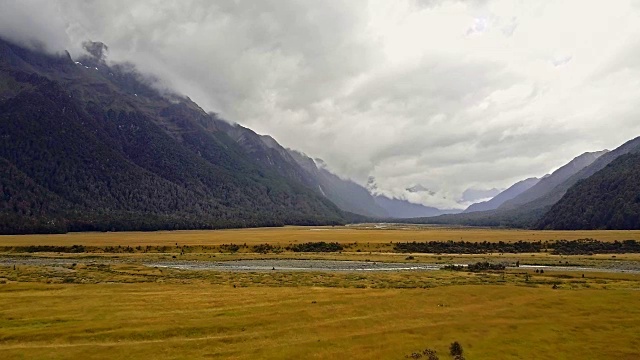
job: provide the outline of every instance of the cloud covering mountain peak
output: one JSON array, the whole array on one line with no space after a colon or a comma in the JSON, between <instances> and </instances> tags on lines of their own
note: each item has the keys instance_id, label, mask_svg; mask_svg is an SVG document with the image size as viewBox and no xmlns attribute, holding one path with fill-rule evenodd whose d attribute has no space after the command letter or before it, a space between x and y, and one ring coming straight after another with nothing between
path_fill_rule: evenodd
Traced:
<instances>
[{"instance_id":1,"label":"cloud covering mountain peak","mask_svg":"<svg viewBox=\"0 0 640 360\"><path fill-rule=\"evenodd\" d=\"M379 191L399 195L418 183L439 195L418 197L425 192L407 193L423 204L456 206L466 188L504 188L525 177L540 176L569 161L574 154L611 147L640 132L637 107L640 91L633 80L640 75L640 24L637 20L640 10L632 1L601 2L567 1L514 2L501 0L475 1L370 1L348 2L333 0L310 3L296 1L186 0L177 2L157 1L61 1L7 0L0 3L0 37L56 53L68 49L73 57L86 53L81 44L88 39L99 39L109 45L109 62L128 61L161 79L162 84L190 97L203 108L277 139L284 145L324 159L341 176L365 185L369 176L375 176Z\"/></svg>"}]
</instances>

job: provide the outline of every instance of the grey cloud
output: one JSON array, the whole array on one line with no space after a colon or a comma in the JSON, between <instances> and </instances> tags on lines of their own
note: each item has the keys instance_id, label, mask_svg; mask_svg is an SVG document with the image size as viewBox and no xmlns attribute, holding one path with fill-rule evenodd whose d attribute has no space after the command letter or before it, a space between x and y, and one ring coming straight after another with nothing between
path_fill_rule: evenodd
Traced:
<instances>
[{"instance_id":1,"label":"grey cloud","mask_svg":"<svg viewBox=\"0 0 640 360\"><path fill-rule=\"evenodd\" d=\"M66 50L70 45L67 33L67 24L59 15L59 5L55 2L48 2L28 0L4 0L0 5L0 36L10 41L22 44L29 48L53 53L57 53Z\"/></svg>"},{"instance_id":2,"label":"grey cloud","mask_svg":"<svg viewBox=\"0 0 640 360\"><path fill-rule=\"evenodd\" d=\"M45 44L49 52L67 49L76 57L83 52L81 43L88 39L102 41L109 46L109 61L134 63L141 72L155 75L164 86L192 98L207 110L271 136L286 146L325 160L330 168L363 184L373 174L381 192L410 197L406 189L419 183L436 193L413 192L410 199L445 206L461 206L456 202L468 188L503 188L526 177L543 175L583 152L613 147L640 131L636 106L640 93L632 80L639 75L640 52L633 35L640 31L633 21L640 9L601 5L623 21L606 26L596 23L573 36L562 36L573 17L558 17L558 2L514 3L507 7L492 1L402 0L392 3L377 0L304 2L292 0L234 0L132 1L116 0L60 1L7 0L0 2L0 35L28 45ZM588 15L597 19L599 13L592 3ZM473 36L465 36L466 29L473 29ZM552 55L571 54L571 58ZM560 18L565 22L548 21Z\"/></svg>"}]
</instances>

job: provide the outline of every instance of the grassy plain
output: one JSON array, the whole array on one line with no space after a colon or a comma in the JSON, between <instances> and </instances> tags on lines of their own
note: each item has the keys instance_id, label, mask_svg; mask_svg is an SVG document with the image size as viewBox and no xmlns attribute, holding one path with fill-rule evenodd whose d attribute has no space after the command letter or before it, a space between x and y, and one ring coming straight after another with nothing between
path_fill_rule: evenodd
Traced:
<instances>
[{"instance_id":1,"label":"grassy plain","mask_svg":"<svg viewBox=\"0 0 640 360\"><path fill-rule=\"evenodd\" d=\"M404 359L406 355L428 348L436 349L441 359L449 359L447 346L455 340L464 345L466 359L640 359L640 275L632 273L591 272L587 273L548 271L543 274L524 268L478 273L445 271L411 272L235 272L193 271L147 267L143 263L156 260L198 260L217 261L259 258L286 258L454 263L493 260L524 263L599 266L640 261L639 254L560 256L547 253L474 255L394 254L390 242L445 240L486 241L527 241L590 238L606 241L640 239L640 231L598 231L562 232L464 228L432 228L399 226L391 229L371 229L365 226L328 228L295 227L263 229L137 233L81 233L57 235L1 236L0 247L7 247L4 258L16 262L0 265L0 359L126 359L133 358L178 359L208 358L221 359ZM251 245L267 243L282 246L316 240L352 244L343 253L251 253ZM20 253L8 248L33 245L70 246L75 244L94 248L167 246L167 252ZM33 257L69 258L69 264L37 265L19 259ZM237 252L219 252L210 248L232 243L250 245Z\"/></svg>"},{"instance_id":2,"label":"grassy plain","mask_svg":"<svg viewBox=\"0 0 640 360\"><path fill-rule=\"evenodd\" d=\"M592 238L602 241L610 241L631 239L640 241L640 231L615 230L611 231L546 231L511 229L431 227L404 225L391 225L383 229L375 229L371 226L323 227L294 227L185 231L78 233L43 235L10 235L0 236L0 246L22 246L35 245L68 246L76 244L87 246L171 246L176 244L194 246L213 246L232 243L254 245L261 244L284 245L307 242L328 242L369 244L387 244L391 242L432 241L480 241L497 242L532 241L573 240L585 238Z\"/></svg>"},{"instance_id":3,"label":"grassy plain","mask_svg":"<svg viewBox=\"0 0 640 360\"><path fill-rule=\"evenodd\" d=\"M354 289L307 287L238 287L204 284L148 284L49 285L37 283L3 285L0 295L0 348L3 359L128 359L132 358L175 359L211 358L230 359L403 359L406 355L428 347L437 350L442 359L448 359L447 348L452 341L459 341L463 346L467 359L637 359L640 346L640 300L636 292L620 290L557 290L516 286L474 285L440 287L429 289Z\"/></svg>"}]
</instances>

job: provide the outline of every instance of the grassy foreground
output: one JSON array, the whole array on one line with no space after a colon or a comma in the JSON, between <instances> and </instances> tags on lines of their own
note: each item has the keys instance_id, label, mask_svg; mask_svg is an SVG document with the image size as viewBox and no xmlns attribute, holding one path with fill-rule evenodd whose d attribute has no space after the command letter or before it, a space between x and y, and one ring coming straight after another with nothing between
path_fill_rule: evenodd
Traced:
<instances>
[{"instance_id":1,"label":"grassy foreground","mask_svg":"<svg viewBox=\"0 0 640 360\"><path fill-rule=\"evenodd\" d=\"M46 359L211 358L240 359L268 358L275 359L317 358L332 359L402 359L408 354L429 347L437 350L442 359L447 358L447 347L454 340L463 345L467 359L637 359L640 342L640 299L635 291L603 290L563 290L510 286L451 286L428 289L355 289L298 287L239 287L199 284L135 284L55 285L22 283L4 285L0 290L0 350L3 359Z\"/></svg>"},{"instance_id":2,"label":"grassy foreground","mask_svg":"<svg viewBox=\"0 0 640 360\"><path fill-rule=\"evenodd\" d=\"M218 261L259 258L426 262L449 263L488 261L528 264L555 264L598 267L610 265L622 266L640 262L640 254L553 255L547 252L511 254L394 254L390 241L545 241L590 238L606 241L640 239L640 231L606 231L562 232L484 229L399 227L387 230L363 228L290 228L138 233L88 233L0 237L0 257L14 261L0 264L0 359L197 359L405 359L407 355L429 348L437 350L441 360L448 359L448 345L456 340L464 347L465 359L640 359L640 277L637 273L549 271L540 273L524 268L474 273L464 271L332 272L229 272L177 270L143 265L155 261ZM327 241L351 244L344 252L315 253L301 252L256 253L253 244L287 245L313 241ZM21 252L20 248L34 245L77 246L101 248L90 252ZM41 265L27 262L39 258L64 259L64 263ZM249 244L238 251L227 251L224 244ZM147 253L147 246L164 247Z\"/></svg>"}]
</instances>

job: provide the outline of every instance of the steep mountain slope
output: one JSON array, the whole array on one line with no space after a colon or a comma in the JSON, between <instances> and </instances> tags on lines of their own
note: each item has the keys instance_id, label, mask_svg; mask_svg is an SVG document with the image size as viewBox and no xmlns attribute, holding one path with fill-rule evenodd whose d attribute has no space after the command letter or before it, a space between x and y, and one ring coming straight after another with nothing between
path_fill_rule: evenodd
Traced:
<instances>
[{"instance_id":1,"label":"steep mountain slope","mask_svg":"<svg viewBox=\"0 0 640 360\"><path fill-rule=\"evenodd\" d=\"M318 167L313 160L300 152L282 147L276 140L269 136L257 134L252 130L237 124L231 124L219 119L215 115L211 115L216 128L224 132L240 146L255 162L264 167L276 170L280 175L292 180L303 184L337 205L341 210L360 215L381 218L387 216L386 212L375 203L373 198L365 188L349 180L342 179L324 168Z\"/></svg>"},{"instance_id":2,"label":"steep mountain slope","mask_svg":"<svg viewBox=\"0 0 640 360\"><path fill-rule=\"evenodd\" d=\"M317 188L330 200L343 210L362 215L369 216L376 218L384 218L390 216L374 199L367 189L349 180L342 179L325 168L317 165L315 161L302 153L294 150L288 149L289 153L295 161L315 179Z\"/></svg>"},{"instance_id":3,"label":"steep mountain slope","mask_svg":"<svg viewBox=\"0 0 640 360\"><path fill-rule=\"evenodd\" d=\"M108 66L98 57L87 57L74 64L69 56L50 56L30 51L0 40L0 163L5 171L1 178L5 192L0 204L3 219L18 219L1 223L0 232L31 232L42 231L207 228L314 223L336 223L344 221L344 215L336 206L305 184L305 172L286 161L275 151L266 154L249 152L220 128L228 124L203 111L187 98L160 94L142 81L142 77L127 66Z\"/></svg>"},{"instance_id":4,"label":"steep mountain slope","mask_svg":"<svg viewBox=\"0 0 640 360\"><path fill-rule=\"evenodd\" d=\"M556 187L551 192L529 204L530 206L535 207L548 206L557 202L562 198L569 188L570 188L579 181L588 178L604 168L610 163L619 157L626 154L640 152L640 136L627 142L615 149L602 155L598 159L588 166L584 168Z\"/></svg>"},{"instance_id":5,"label":"steep mountain slope","mask_svg":"<svg viewBox=\"0 0 640 360\"><path fill-rule=\"evenodd\" d=\"M593 175L584 180L579 181L567 191L565 195L543 217L538 224L538 228L549 229L640 229L640 153L628 153L618 157Z\"/></svg>"},{"instance_id":6,"label":"steep mountain slope","mask_svg":"<svg viewBox=\"0 0 640 360\"><path fill-rule=\"evenodd\" d=\"M587 152L575 158L565 165L555 171L550 175L541 179L538 183L514 198L503 203L500 207L502 209L512 209L540 198L552 192L555 187L564 182L584 168L590 165L602 155L607 153L607 150L596 152ZM545 205L551 205L551 203Z\"/></svg>"},{"instance_id":7,"label":"steep mountain slope","mask_svg":"<svg viewBox=\"0 0 640 360\"><path fill-rule=\"evenodd\" d=\"M516 183L507 189L497 195L490 200L473 204L468 207L463 213L468 213L472 212L492 210L496 209L500 206L505 202L516 197L532 187L537 184L541 180L538 178L529 178Z\"/></svg>"}]
</instances>

